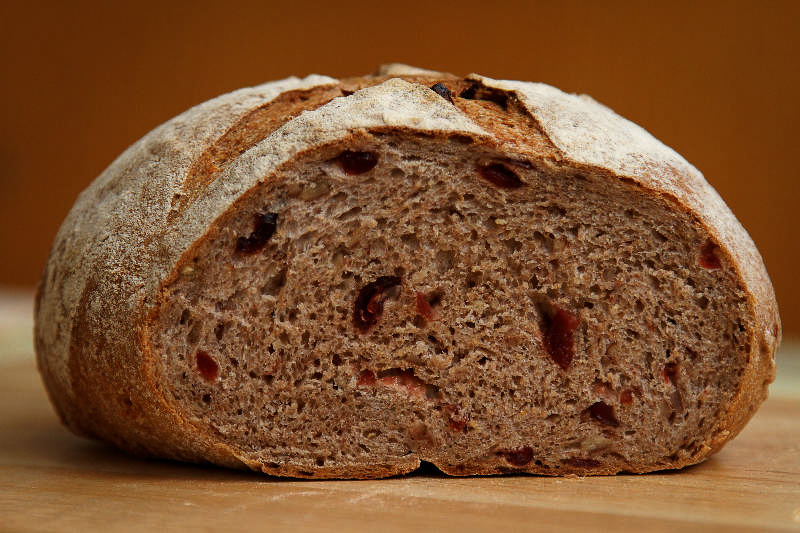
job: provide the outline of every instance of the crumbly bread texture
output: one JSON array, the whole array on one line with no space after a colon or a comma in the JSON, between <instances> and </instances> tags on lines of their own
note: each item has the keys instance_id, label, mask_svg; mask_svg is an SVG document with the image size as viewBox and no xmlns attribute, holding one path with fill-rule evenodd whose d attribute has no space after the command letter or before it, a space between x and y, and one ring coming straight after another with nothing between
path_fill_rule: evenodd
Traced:
<instances>
[{"instance_id":1,"label":"crumbly bread texture","mask_svg":"<svg viewBox=\"0 0 800 533\"><path fill-rule=\"evenodd\" d=\"M768 394L781 327L772 287L754 243L697 169L646 132L587 97L566 94L543 84L455 76L391 64L372 76L341 80L318 76L288 79L230 93L196 107L154 130L120 156L79 198L57 235L37 295L35 338L39 366L53 405L66 425L76 433L105 440L133 453L258 470L274 475L319 478L374 478L413 471L424 459L451 475L527 472L550 475L640 472L682 467L702 461L736 435Z\"/></svg>"}]
</instances>

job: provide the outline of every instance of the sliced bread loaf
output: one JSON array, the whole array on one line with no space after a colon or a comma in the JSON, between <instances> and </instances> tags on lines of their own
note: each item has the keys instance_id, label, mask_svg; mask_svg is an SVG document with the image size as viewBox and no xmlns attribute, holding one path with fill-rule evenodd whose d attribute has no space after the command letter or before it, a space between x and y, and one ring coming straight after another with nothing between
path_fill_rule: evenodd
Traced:
<instances>
[{"instance_id":1,"label":"sliced bread loaf","mask_svg":"<svg viewBox=\"0 0 800 533\"><path fill-rule=\"evenodd\" d=\"M275 475L320 478L375 478L413 471L424 459L453 476L518 471L551 475L638 472L681 467L702 461L736 435L766 396L781 333L774 293L760 257L749 236L697 170L642 129L585 96L569 95L542 84L454 76L393 65L372 76L338 81L324 77L293 78L231 93L192 109L154 130L122 154L79 198L57 236L38 291L35 338L40 370L57 411L68 428L138 454L251 468Z\"/></svg>"}]
</instances>

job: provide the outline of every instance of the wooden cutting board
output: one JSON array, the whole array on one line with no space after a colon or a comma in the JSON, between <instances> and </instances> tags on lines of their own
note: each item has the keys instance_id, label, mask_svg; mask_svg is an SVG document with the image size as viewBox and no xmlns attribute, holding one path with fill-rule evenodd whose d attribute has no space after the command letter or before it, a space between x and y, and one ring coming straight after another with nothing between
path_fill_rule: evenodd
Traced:
<instances>
[{"instance_id":1,"label":"wooden cutting board","mask_svg":"<svg viewBox=\"0 0 800 533\"><path fill-rule=\"evenodd\" d=\"M431 467L406 477L374 481L294 481L223 469L133 458L102 444L75 437L60 425L41 385L30 347L30 305L9 306L0 294L0 531L337 531L462 531L728 531L800 530L800 344L785 343L778 359L779 373L768 400L736 440L707 462L679 472L592 478L549 478L524 475L476 478L447 478Z\"/></svg>"}]
</instances>

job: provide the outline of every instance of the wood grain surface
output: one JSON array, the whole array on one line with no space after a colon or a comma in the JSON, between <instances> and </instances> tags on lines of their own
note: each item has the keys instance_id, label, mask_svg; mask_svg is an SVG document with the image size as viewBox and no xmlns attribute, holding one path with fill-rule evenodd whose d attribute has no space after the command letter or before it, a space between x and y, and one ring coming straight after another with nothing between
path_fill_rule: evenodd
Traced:
<instances>
[{"instance_id":1,"label":"wood grain surface","mask_svg":"<svg viewBox=\"0 0 800 533\"><path fill-rule=\"evenodd\" d=\"M742 433L721 452L703 464L677 472L590 478L549 478L523 475L450 479L428 466L409 476L377 481L302 481L274 478L254 473L130 457L106 445L75 437L61 426L47 400L32 356L29 294L0 295L0 531L379 531L384 532L407 531L727 531L800 530L800 343L785 342L778 359L778 379L771 389L771 396Z\"/></svg>"}]
</instances>

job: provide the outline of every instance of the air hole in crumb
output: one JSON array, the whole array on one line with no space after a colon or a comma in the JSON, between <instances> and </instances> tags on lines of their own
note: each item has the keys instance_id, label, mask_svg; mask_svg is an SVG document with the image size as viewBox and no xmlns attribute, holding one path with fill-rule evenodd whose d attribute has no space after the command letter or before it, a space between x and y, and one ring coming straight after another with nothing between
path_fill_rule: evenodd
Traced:
<instances>
[{"instance_id":1,"label":"air hole in crumb","mask_svg":"<svg viewBox=\"0 0 800 533\"><path fill-rule=\"evenodd\" d=\"M400 241L413 251L419 249L420 244L416 235L412 233L407 233L409 234L404 234L400 236Z\"/></svg>"},{"instance_id":2,"label":"air hole in crumb","mask_svg":"<svg viewBox=\"0 0 800 533\"><path fill-rule=\"evenodd\" d=\"M225 325L222 323L218 323L215 328L214 331L215 336L218 342L221 340L224 334L225 330Z\"/></svg>"},{"instance_id":3,"label":"air hole in crumb","mask_svg":"<svg viewBox=\"0 0 800 533\"><path fill-rule=\"evenodd\" d=\"M187 341L190 346L197 344L200 339L202 332L202 327L200 323L194 323L191 328L187 335Z\"/></svg>"},{"instance_id":4,"label":"air hole in crumb","mask_svg":"<svg viewBox=\"0 0 800 533\"><path fill-rule=\"evenodd\" d=\"M180 317L179 324L183 325L184 324L188 321L191 315L190 311L188 309L184 309L182 312Z\"/></svg>"},{"instance_id":5,"label":"air hole in crumb","mask_svg":"<svg viewBox=\"0 0 800 533\"><path fill-rule=\"evenodd\" d=\"M337 160L344 173L348 175L357 175L365 173L373 169L378 164L378 155L372 152L364 151L348 151L343 152L338 156Z\"/></svg>"},{"instance_id":6,"label":"air hole in crumb","mask_svg":"<svg viewBox=\"0 0 800 533\"><path fill-rule=\"evenodd\" d=\"M202 396L202 401L207 404L209 404L212 402L212 398L211 394L207 393Z\"/></svg>"},{"instance_id":7,"label":"air hole in crumb","mask_svg":"<svg viewBox=\"0 0 800 533\"><path fill-rule=\"evenodd\" d=\"M515 239L507 239L502 241L502 242L507 249L509 253L514 253L520 250L523 244L519 240Z\"/></svg>"},{"instance_id":8,"label":"air hole in crumb","mask_svg":"<svg viewBox=\"0 0 800 533\"><path fill-rule=\"evenodd\" d=\"M277 229L278 213L256 213L253 218L253 231L246 237L238 237L235 248L235 252L247 255L251 255L260 252L271 238Z\"/></svg>"},{"instance_id":9,"label":"air hole in crumb","mask_svg":"<svg viewBox=\"0 0 800 533\"><path fill-rule=\"evenodd\" d=\"M534 241L536 242L536 246L542 249L545 253L550 254L553 252L554 248L553 242L550 238L546 236L540 231L535 231L532 236Z\"/></svg>"},{"instance_id":10,"label":"air hole in crumb","mask_svg":"<svg viewBox=\"0 0 800 533\"><path fill-rule=\"evenodd\" d=\"M514 189L522 187L524 184L517 174L501 163L494 163L486 165L478 165L478 173L483 179L501 188Z\"/></svg>"},{"instance_id":11,"label":"air hole in crumb","mask_svg":"<svg viewBox=\"0 0 800 533\"><path fill-rule=\"evenodd\" d=\"M357 206L344 212L337 217L341 220L347 220L353 218L361 213L361 208Z\"/></svg>"},{"instance_id":12,"label":"air hole in crumb","mask_svg":"<svg viewBox=\"0 0 800 533\"><path fill-rule=\"evenodd\" d=\"M627 336L634 339L638 339L640 336L639 332L629 328L627 328L624 330Z\"/></svg>"},{"instance_id":13,"label":"air hole in crumb","mask_svg":"<svg viewBox=\"0 0 800 533\"><path fill-rule=\"evenodd\" d=\"M619 423L615 415L613 407L601 401L593 404L586 410L587 414L593 419L604 425L615 427L619 426Z\"/></svg>"},{"instance_id":14,"label":"air hole in crumb","mask_svg":"<svg viewBox=\"0 0 800 533\"><path fill-rule=\"evenodd\" d=\"M451 250L440 250L436 255L436 259L437 269L440 273L444 273L452 269L454 265L455 257L455 252Z\"/></svg>"},{"instance_id":15,"label":"air hole in crumb","mask_svg":"<svg viewBox=\"0 0 800 533\"><path fill-rule=\"evenodd\" d=\"M462 145L468 145L473 143L473 138L467 135L459 134L449 135L448 139Z\"/></svg>"},{"instance_id":16,"label":"air hole in crumb","mask_svg":"<svg viewBox=\"0 0 800 533\"><path fill-rule=\"evenodd\" d=\"M483 273L480 271L472 271L467 274L466 281L466 286L469 288L473 288L479 285L482 281L483 277Z\"/></svg>"},{"instance_id":17,"label":"air hole in crumb","mask_svg":"<svg viewBox=\"0 0 800 533\"><path fill-rule=\"evenodd\" d=\"M689 356L690 360L695 361L698 357L698 353L694 350L688 347L684 346L684 349Z\"/></svg>"},{"instance_id":18,"label":"air hole in crumb","mask_svg":"<svg viewBox=\"0 0 800 533\"><path fill-rule=\"evenodd\" d=\"M669 239L668 238L660 232L658 230L652 229L651 232L654 237L660 242L665 242Z\"/></svg>"},{"instance_id":19,"label":"air hole in crumb","mask_svg":"<svg viewBox=\"0 0 800 533\"><path fill-rule=\"evenodd\" d=\"M286 282L287 269L283 268L273 276L267 280L267 282L259 289L262 295L277 296L281 289L285 286Z\"/></svg>"}]
</instances>

